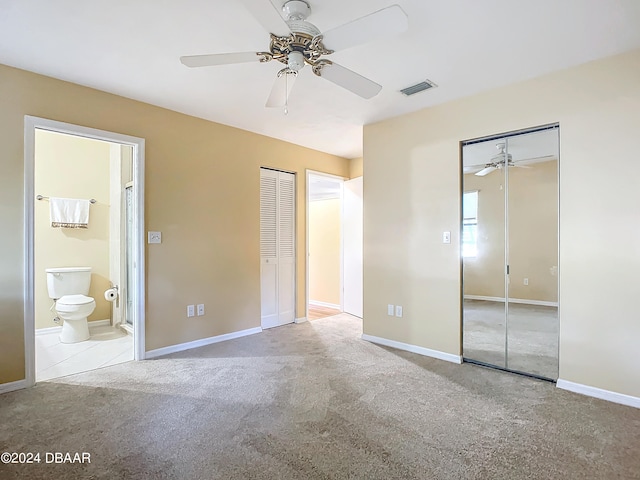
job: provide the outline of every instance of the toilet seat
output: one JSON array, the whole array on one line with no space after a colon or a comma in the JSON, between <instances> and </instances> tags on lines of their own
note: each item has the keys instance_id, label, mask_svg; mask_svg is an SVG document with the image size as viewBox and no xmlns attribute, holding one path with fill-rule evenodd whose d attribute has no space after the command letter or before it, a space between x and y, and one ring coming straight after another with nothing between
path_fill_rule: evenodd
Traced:
<instances>
[{"instance_id":1,"label":"toilet seat","mask_svg":"<svg viewBox=\"0 0 640 480\"><path fill-rule=\"evenodd\" d=\"M95 301L93 298L80 294L75 294L71 295L66 295L57 300L56 305L67 305L71 306L76 305L85 305Z\"/></svg>"}]
</instances>

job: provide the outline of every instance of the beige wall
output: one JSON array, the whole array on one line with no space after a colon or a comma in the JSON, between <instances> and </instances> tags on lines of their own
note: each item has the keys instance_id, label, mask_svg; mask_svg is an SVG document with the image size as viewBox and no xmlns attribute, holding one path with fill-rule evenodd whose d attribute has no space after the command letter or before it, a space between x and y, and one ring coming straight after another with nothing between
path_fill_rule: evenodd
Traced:
<instances>
[{"instance_id":1,"label":"beige wall","mask_svg":"<svg viewBox=\"0 0 640 480\"><path fill-rule=\"evenodd\" d=\"M146 138L145 210L147 230L161 230L163 244L146 246L147 307L146 334L147 350L260 326L259 223L259 166L266 166L297 172L297 317L303 317L305 309L305 262L300 260L305 251L305 173L306 168L346 177L350 173L348 160L102 92L0 65L0 99L0 143L3 171L0 177L0 208L4 223L13 226L0 232L0 316L3 332L0 338L0 384L24 378L23 316L24 254L22 232L24 221L23 192L24 168L23 153L24 115L32 115L139 137ZM186 319L186 304L206 303L206 316Z\"/></svg>"},{"instance_id":2,"label":"beige wall","mask_svg":"<svg viewBox=\"0 0 640 480\"><path fill-rule=\"evenodd\" d=\"M317 200L309 202L309 267L310 271L309 278L309 295L310 303L314 301L337 305L341 304L340 297L341 229L341 199L327 199L325 200Z\"/></svg>"},{"instance_id":3,"label":"beige wall","mask_svg":"<svg viewBox=\"0 0 640 480\"><path fill-rule=\"evenodd\" d=\"M535 300L549 302L557 302L558 215L557 192L557 161L530 164L528 169L513 168L509 170L509 256L510 273L509 297L515 299ZM464 175L464 191L478 190L478 256L464 258L464 294L504 298L504 243L505 238L504 179L502 172L494 172L486 176ZM528 286L524 285L524 278L528 278Z\"/></svg>"},{"instance_id":4,"label":"beige wall","mask_svg":"<svg viewBox=\"0 0 640 480\"><path fill-rule=\"evenodd\" d=\"M358 158L354 158L349 161L349 178L352 179L358 177L363 176L363 157Z\"/></svg>"},{"instance_id":5,"label":"beige wall","mask_svg":"<svg viewBox=\"0 0 640 480\"><path fill-rule=\"evenodd\" d=\"M637 131L640 124L640 51L601 60L368 126L364 130L364 156L367 160L367 180L364 193L364 333L454 354L461 354L459 226L460 222L460 141L559 121L560 129L560 376L564 380L640 397L640 350L636 344L640 334L636 300L640 295L640 284L634 276L640 269L640 229L638 219L640 164L637 160ZM385 315L387 303L404 305L404 317L391 319ZM452 244L441 244L442 231L452 231Z\"/></svg>"},{"instance_id":6,"label":"beige wall","mask_svg":"<svg viewBox=\"0 0 640 480\"><path fill-rule=\"evenodd\" d=\"M35 268L35 329L56 326L53 320L55 313L49 310L53 302L48 295L45 268L75 266L92 266L91 286L89 294L96 302L96 307L89 320L110 319L110 304L104 298L103 293L109 286L109 221L110 143L41 130L37 130L35 138L35 165L34 186L36 194L47 196L90 199L94 198L98 201L90 207L89 225L87 229L51 228L49 218L49 201L35 201L34 222L35 250L34 264Z\"/></svg>"}]
</instances>

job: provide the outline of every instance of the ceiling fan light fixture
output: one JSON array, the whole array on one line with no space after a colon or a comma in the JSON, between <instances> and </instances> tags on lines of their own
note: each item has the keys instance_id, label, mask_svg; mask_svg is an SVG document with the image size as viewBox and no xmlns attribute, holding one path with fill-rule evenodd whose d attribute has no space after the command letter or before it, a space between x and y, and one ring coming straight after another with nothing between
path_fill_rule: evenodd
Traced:
<instances>
[{"instance_id":1,"label":"ceiling fan light fixture","mask_svg":"<svg viewBox=\"0 0 640 480\"><path fill-rule=\"evenodd\" d=\"M356 19L323 33L314 25L306 20L311 13L311 8L307 0L286 0L280 9L270 0L240 0L253 14L266 31L270 33L271 40L268 51L181 56L180 60L187 67L199 67L254 62L267 63L275 60L286 66L278 73L265 107L285 107L285 115L288 111L288 95L299 71L308 63L313 73L365 99L371 98L379 93L382 86L359 74L322 57L334 53L335 48L341 50L364 43L404 32L408 27L408 17L399 5L392 5ZM327 48L324 44L327 38L334 48Z\"/></svg>"},{"instance_id":2,"label":"ceiling fan light fixture","mask_svg":"<svg viewBox=\"0 0 640 480\"><path fill-rule=\"evenodd\" d=\"M303 68L305 63L305 59L303 54L298 51L293 51L288 54L287 66L291 71L297 72Z\"/></svg>"}]
</instances>

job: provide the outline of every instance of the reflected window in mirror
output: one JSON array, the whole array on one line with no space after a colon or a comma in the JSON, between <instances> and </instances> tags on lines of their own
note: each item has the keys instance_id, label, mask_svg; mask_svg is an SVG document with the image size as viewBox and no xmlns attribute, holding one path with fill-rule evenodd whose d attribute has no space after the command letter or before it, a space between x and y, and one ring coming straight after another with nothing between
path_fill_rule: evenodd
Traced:
<instances>
[{"instance_id":1,"label":"reflected window in mirror","mask_svg":"<svg viewBox=\"0 0 640 480\"><path fill-rule=\"evenodd\" d=\"M478 191L463 192L463 217L462 240L462 257L477 257L477 226L478 196Z\"/></svg>"}]
</instances>

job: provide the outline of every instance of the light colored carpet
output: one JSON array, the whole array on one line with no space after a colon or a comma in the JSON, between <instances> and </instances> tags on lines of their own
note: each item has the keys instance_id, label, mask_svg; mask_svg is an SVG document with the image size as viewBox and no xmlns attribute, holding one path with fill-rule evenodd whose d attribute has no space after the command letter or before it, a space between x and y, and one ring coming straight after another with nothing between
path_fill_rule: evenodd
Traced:
<instances>
[{"instance_id":1,"label":"light colored carpet","mask_svg":"<svg viewBox=\"0 0 640 480\"><path fill-rule=\"evenodd\" d=\"M464 300L463 347L464 357L517 371L538 375L554 380L558 378L558 341L559 335L558 308L554 307L509 303L508 335L505 324L505 307L504 303L490 301ZM505 357L505 344L508 340L508 351Z\"/></svg>"},{"instance_id":2,"label":"light colored carpet","mask_svg":"<svg viewBox=\"0 0 640 480\"><path fill-rule=\"evenodd\" d=\"M640 410L609 403L560 390L552 384L467 364L458 365L378 346L360 340L361 322L344 314L311 322L272 329L256 335L175 354L160 359L122 364L39 384L32 389L0 395L0 450L23 452L91 452L91 465L0 465L0 478L183 479L506 479L640 479Z\"/></svg>"}]
</instances>

